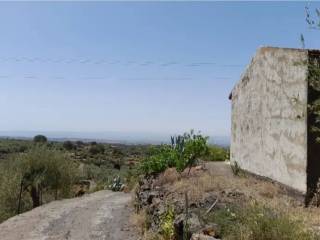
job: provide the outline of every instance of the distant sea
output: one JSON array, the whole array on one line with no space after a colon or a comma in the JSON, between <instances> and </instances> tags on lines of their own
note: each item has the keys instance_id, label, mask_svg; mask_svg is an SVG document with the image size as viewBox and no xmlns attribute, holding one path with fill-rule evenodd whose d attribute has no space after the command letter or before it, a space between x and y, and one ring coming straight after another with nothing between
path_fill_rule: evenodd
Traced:
<instances>
[{"instance_id":1,"label":"distant sea","mask_svg":"<svg viewBox=\"0 0 320 240\"><path fill-rule=\"evenodd\" d=\"M170 140L170 134L150 133L137 133L127 132L129 133L112 131L104 132L69 132L31 131L0 131L0 138L30 139L39 134L45 135L49 140L54 141L58 141L73 140L71 141L81 140L87 142L94 141L108 143L136 144L155 144L168 143ZM209 144L216 144L222 146L230 146L230 136L209 136Z\"/></svg>"}]
</instances>

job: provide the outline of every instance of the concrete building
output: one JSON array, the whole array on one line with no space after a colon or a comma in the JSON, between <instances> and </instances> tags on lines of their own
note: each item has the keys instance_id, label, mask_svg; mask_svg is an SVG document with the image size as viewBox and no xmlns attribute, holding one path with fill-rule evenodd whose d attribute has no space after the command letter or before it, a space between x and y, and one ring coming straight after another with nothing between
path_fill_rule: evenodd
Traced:
<instances>
[{"instance_id":1,"label":"concrete building","mask_svg":"<svg viewBox=\"0 0 320 240\"><path fill-rule=\"evenodd\" d=\"M320 144L315 142L316 134L310 129L316 117L308 113L308 103L320 96L308 86L310 61L319 61L320 52L315 50L293 49L263 47L258 50L238 82L230 94L230 98L232 102L231 151L231 162L236 162L243 169L252 173L269 178L288 186L304 194L309 193L315 186L320 176Z\"/></svg>"}]
</instances>

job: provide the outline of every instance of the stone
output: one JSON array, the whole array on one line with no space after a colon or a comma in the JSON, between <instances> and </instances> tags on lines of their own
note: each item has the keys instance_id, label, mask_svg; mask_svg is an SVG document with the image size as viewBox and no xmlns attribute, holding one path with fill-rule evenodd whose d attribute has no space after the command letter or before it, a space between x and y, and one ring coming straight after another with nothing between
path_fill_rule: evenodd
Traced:
<instances>
[{"instance_id":1,"label":"stone","mask_svg":"<svg viewBox=\"0 0 320 240\"><path fill-rule=\"evenodd\" d=\"M193 233L190 240L218 240L220 239L207 235L205 235L201 233L195 233L194 235Z\"/></svg>"},{"instance_id":2,"label":"stone","mask_svg":"<svg viewBox=\"0 0 320 240\"><path fill-rule=\"evenodd\" d=\"M197 232L202 228L201 224L197 215L193 213L191 213L188 218L188 229L190 233ZM178 235L184 232L184 227L186 216L185 214L179 214L175 219L174 224L175 230L177 234Z\"/></svg>"},{"instance_id":3,"label":"stone","mask_svg":"<svg viewBox=\"0 0 320 240\"><path fill-rule=\"evenodd\" d=\"M158 205L162 202L160 198L156 197L155 196L152 200L152 204L154 205Z\"/></svg>"},{"instance_id":4,"label":"stone","mask_svg":"<svg viewBox=\"0 0 320 240\"><path fill-rule=\"evenodd\" d=\"M163 215L166 211L166 207L162 204L160 205L159 206L157 210L157 212L159 216Z\"/></svg>"},{"instance_id":5,"label":"stone","mask_svg":"<svg viewBox=\"0 0 320 240\"><path fill-rule=\"evenodd\" d=\"M153 191L149 192L147 200L148 204L152 204L152 202L154 198L159 196L159 192L157 191Z\"/></svg>"},{"instance_id":6,"label":"stone","mask_svg":"<svg viewBox=\"0 0 320 240\"><path fill-rule=\"evenodd\" d=\"M202 233L202 234L214 237L218 237L219 230L219 226L218 225L213 223L213 224L208 225L206 226L202 229L201 229L200 233Z\"/></svg>"},{"instance_id":7,"label":"stone","mask_svg":"<svg viewBox=\"0 0 320 240\"><path fill-rule=\"evenodd\" d=\"M190 217L188 219L189 231L192 232L197 232L200 228L201 230L201 224L197 215L192 213Z\"/></svg>"}]
</instances>

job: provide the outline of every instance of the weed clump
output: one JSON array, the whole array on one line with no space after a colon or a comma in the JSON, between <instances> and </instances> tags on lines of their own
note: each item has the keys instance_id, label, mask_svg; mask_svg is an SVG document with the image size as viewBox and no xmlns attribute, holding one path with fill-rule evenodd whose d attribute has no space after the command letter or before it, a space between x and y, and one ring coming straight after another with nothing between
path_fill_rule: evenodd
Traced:
<instances>
[{"instance_id":1,"label":"weed clump","mask_svg":"<svg viewBox=\"0 0 320 240\"><path fill-rule=\"evenodd\" d=\"M265 206L261 206L256 203L252 203L241 207L237 206L227 207L218 210L212 215L213 217L212 221L216 223L220 226L220 234L223 239L232 240L269 240L273 239L282 240L289 240L293 239L306 240L318 240L320 237L311 231L306 229L303 223L297 220L283 212L274 210Z\"/></svg>"},{"instance_id":2,"label":"weed clump","mask_svg":"<svg viewBox=\"0 0 320 240\"><path fill-rule=\"evenodd\" d=\"M166 212L160 217L160 232L163 237L164 240L170 240L174 239L175 234L174 223L175 217L174 208L172 207L168 207Z\"/></svg>"}]
</instances>

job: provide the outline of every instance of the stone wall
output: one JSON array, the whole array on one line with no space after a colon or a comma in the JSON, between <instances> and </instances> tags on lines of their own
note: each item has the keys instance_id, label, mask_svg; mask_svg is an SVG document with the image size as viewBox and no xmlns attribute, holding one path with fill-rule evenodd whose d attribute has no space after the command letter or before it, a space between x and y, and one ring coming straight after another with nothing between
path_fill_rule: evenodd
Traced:
<instances>
[{"instance_id":1,"label":"stone wall","mask_svg":"<svg viewBox=\"0 0 320 240\"><path fill-rule=\"evenodd\" d=\"M308 59L308 50L288 49L264 47L259 49L242 76L240 80L231 93L232 107L231 161L238 163L241 168L255 174L270 178L295 189L303 193L307 192L307 178L306 174L307 164L307 100L308 96L307 71L307 67L305 63Z\"/></svg>"}]
</instances>

